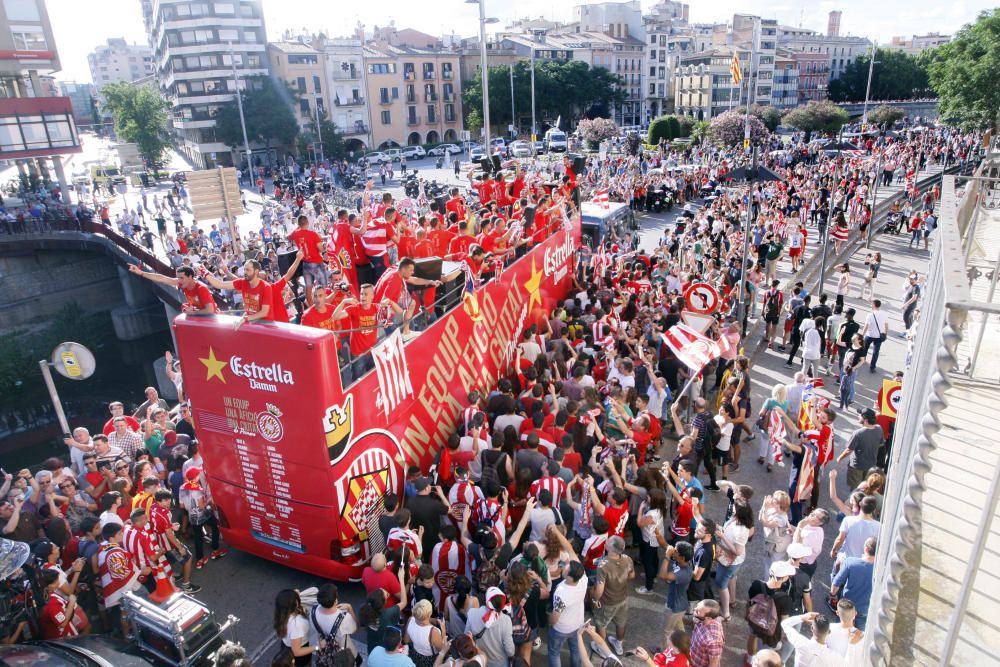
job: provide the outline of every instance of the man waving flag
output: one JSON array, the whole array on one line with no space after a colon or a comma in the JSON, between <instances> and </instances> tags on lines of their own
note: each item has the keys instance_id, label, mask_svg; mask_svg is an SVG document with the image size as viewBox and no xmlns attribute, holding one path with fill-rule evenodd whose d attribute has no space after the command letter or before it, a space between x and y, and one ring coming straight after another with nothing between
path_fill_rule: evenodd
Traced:
<instances>
[{"instance_id":1,"label":"man waving flag","mask_svg":"<svg viewBox=\"0 0 1000 667\"><path fill-rule=\"evenodd\" d=\"M661 335L667 346L672 350L679 360L695 372L699 371L712 360L719 357L721 353L720 347L716 341L710 339L684 324L677 324Z\"/></svg>"}]
</instances>

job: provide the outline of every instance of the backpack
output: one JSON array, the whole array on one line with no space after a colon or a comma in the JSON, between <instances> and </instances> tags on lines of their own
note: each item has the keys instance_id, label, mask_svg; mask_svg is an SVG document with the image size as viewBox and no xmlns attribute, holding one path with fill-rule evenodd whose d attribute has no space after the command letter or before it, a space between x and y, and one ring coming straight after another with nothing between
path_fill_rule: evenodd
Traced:
<instances>
[{"instance_id":1,"label":"backpack","mask_svg":"<svg viewBox=\"0 0 1000 667\"><path fill-rule=\"evenodd\" d=\"M771 320L778 318L780 311L780 292L775 291L768 294L765 300L765 318Z\"/></svg>"},{"instance_id":2,"label":"backpack","mask_svg":"<svg viewBox=\"0 0 1000 667\"><path fill-rule=\"evenodd\" d=\"M491 450L483 450L480 454L480 463L481 467L480 482L480 486L485 487L488 482L492 482L501 487L506 486L500 482L500 474L499 470L501 462L507 453L501 452L491 452ZM499 455L491 462L487 460L487 454L492 454L496 453Z\"/></svg>"},{"instance_id":3,"label":"backpack","mask_svg":"<svg viewBox=\"0 0 1000 667\"><path fill-rule=\"evenodd\" d=\"M498 586L503 579L501 570L495 562L501 549L498 547L492 557L487 559L479 564L473 575L474 582L480 595L484 595L492 587Z\"/></svg>"},{"instance_id":4,"label":"backpack","mask_svg":"<svg viewBox=\"0 0 1000 667\"><path fill-rule=\"evenodd\" d=\"M317 621L316 614L317 607L313 607L310 616L313 627L316 629L320 639L324 641L326 645L321 648L317 645L312 655L312 664L316 667L335 667L338 663L337 658L341 652L347 649L338 645L337 638L337 634L340 626L346 616L346 612L342 612L338 617L334 623L329 634L323 632Z\"/></svg>"},{"instance_id":5,"label":"backpack","mask_svg":"<svg viewBox=\"0 0 1000 667\"><path fill-rule=\"evenodd\" d=\"M770 646L776 645L781 633L776 604L772 596L762 593L753 597L748 604L745 618L752 633Z\"/></svg>"}]
</instances>

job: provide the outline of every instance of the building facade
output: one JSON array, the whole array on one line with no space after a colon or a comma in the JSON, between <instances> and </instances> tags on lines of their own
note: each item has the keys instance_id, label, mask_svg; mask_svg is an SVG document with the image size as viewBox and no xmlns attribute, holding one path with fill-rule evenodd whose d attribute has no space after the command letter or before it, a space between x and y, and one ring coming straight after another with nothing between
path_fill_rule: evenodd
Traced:
<instances>
[{"instance_id":1,"label":"building facade","mask_svg":"<svg viewBox=\"0 0 1000 667\"><path fill-rule=\"evenodd\" d=\"M779 51L775 57L771 90L771 106L781 109L789 109L798 106L799 102L798 92L800 85L800 72L797 63L790 53Z\"/></svg>"},{"instance_id":2,"label":"building facade","mask_svg":"<svg viewBox=\"0 0 1000 667\"><path fill-rule=\"evenodd\" d=\"M106 84L123 82L128 83L154 74L153 51L148 45L129 44L122 38L107 39L106 44L97 47L87 56L93 83L99 92Z\"/></svg>"},{"instance_id":3,"label":"building facade","mask_svg":"<svg viewBox=\"0 0 1000 667\"><path fill-rule=\"evenodd\" d=\"M416 145L458 141L462 126L461 91L459 77L459 55L451 51L419 49L403 46L370 44L364 47L364 72L371 117L372 147L383 148L398 145Z\"/></svg>"},{"instance_id":4,"label":"building facade","mask_svg":"<svg viewBox=\"0 0 1000 667\"><path fill-rule=\"evenodd\" d=\"M828 59L829 80L839 78L849 65L862 55L866 55L871 47L871 42L866 38L850 36L827 36L797 28L788 28L781 25L778 30L778 45L790 51L797 52L823 54Z\"/></svg>"},{"instance_id":5,"label":"building facade","mask_svg":"<svg viewBox=\"0 0 1000 667\"><path fill-rule=\"evenodd\" d=\"M371 131L372 123L370 99L367 93L366 70L364 63L362 41L356 38L320 39L313 44L325 53L327 91L329 95L330 118L344 138L349 151L360 152L373 147Z\"/></svg>"},{"instance_id":6,"label":"building facade","mask_svg":"<svg viewBox=\"0 0 1000 667\"><path fill-rule=\"evenodd\" d=\"M897 50L902 51L911 55L917 55L924 51L947 43L951 41L952 35L942 35L936 32L932 32L924 35L914 35L909 38L898 36L892 38L890 43L879 47L888 50Z\"/></svg>"},{"instance_id":7,"label":"building facade","mask_svg":"<svg viewBox=\"0 0 1000 667\"><path fill-rule=\"evenodd\" d=\"M798 71L798 104L804 104L810 101L821 101L827 99L827 90L830 79L829 64L829 59L825 54L806 52L791 52L791 58L796 62Z\"/></svg>"},{"instance_id":8,"label":"building facade","mask_svg":"<svg viewBox=\"0 0 1000 667\"><path fill-rule=\"evenodd\" d=\"M219 108L234 99L237 85L233 75L234 64L239 73L241 88L248 76L267 75L266 36L261 0L231 0L224 2L180 0L141 0L145 24L154 56L154 63L160 89L172 106L172 126L180 148L195 165L202 168L243 163L245 158L234 155L230 147L216 138L214 115ZM259 156L264 162L270 156Z\"/></svg>"},{"instance_id":9,"label":"building facade","mask_svg":"<svg viewBox=\"0 0 1000 667\"><path fill-rule=\"evenodd\" d=\"M674 73L679 64L681 57L693 51L693 33L687 22L688 14L688 5L668 0L655 6L652 13L644 18L646 51L645 67L643 83L644 103L644 113L643 122L647 123L656 117L673 111L675 94L674 83Z\"/></svg>"},{"instance_id":10,"label":"building facade","mask_svg":"<svg viewBox=\"0 0 1000 667\"><path fill-rule=\"evenodd\" d=\"M99 121L94 116L96 93L96 88L92 83L59 82L60 93L70 99L73 117L77 126L90 125Z\"/></svg>"},{"instance_id":11,"label":"building facade","mask_svg":"<svg viewBox=\"0 0 1000 667\"><path fill-rule=\"evenodd\" d=\"M49 157L55 178L62 186L63 196L68 196L68 185L59 155L81 152L70 98L56 94L50 73L60 69L60 62L44 0L17 0L0 2L0 160L14 160L21 175L51 176Z\"/></svg>"},{"instance_id":12,"label":"building facade","mask_svg":"<svg viewBox=\"0 0 1000 667\"><path fill-rule=\"evenodd\" d=\"M301 129L313 128L319 117L326 116L330 107L326 80L326 54L301 41L284 41L267 43L267 62L271 76L285 84L294 96L291 103L292 109Z\"/></svg>"}]
</instances>

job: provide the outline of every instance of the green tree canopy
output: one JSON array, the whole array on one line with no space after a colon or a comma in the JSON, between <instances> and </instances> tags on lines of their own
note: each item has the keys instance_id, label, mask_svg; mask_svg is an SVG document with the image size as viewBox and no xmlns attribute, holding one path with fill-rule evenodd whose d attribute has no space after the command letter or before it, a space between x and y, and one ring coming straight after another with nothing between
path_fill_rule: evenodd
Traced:
<instances>
[{"instance_id":1,"label":"green tree canopy","mask_svg":"<svg viewBox=\"0 0 1000 667\"><path fill-rule=\"evenodd\" d=\"M593 68L581 61L535 61L535 106L537 129L541 134L543 120L553 121L561 115L563 129L570 127L581 118L609 117L614 107L624 101L624 94L618 86L624 84L622 79L605 68ZM512 122L511 105L511 76L509 66L489 67L490 124L492 130L501 129L505 131ZM530 63L522 61L513 66L515 128L529 129L531 120L531 84ZM482 122L481 71L472 80L463 82L462 96L467 128L473 129L471 114L479 111L479 128ZM472 136L479 136L476 130Z\"/></svg>"},{"instance_id":2,"label":"green tree canopy","mask_svg":"<svg viewBox=\"0 0 1000 667\"><path fill-rule=\"evenodd\" d=\"M249 141L264 143L269 149L272 144L292 146L299 132L299 127L291 107L291 96L283 84L263 75L245 78L245 87L241 94L247 134ZM244 144L237 103L235 99L220 107L215 115L216 125L215 131L217 139L234 148L242 148Z\"/></svg>"},{"instance_id":3,"label":"green tree canopy","mask_svg":"<svg viewBox=\"0 0 1000 667\"><path fill-rule=\"evenodd\" d=\"M939 97L939 112L943 118L953 120L966 127L994 127L1000 120L1000 84L996 81L1000 70L1000 8L981 13L974 24L964 26L952 41L931 51L927 58L931 84Z\"/></svg>"},{"instance_id":4,"label":"green tree canopy","mask_svg":"<svg viewBox=\"0 0 1000 667\"><path fill-rule=\"evenodd\" d=\"M682 136L681 120L675 115L666 115L655 118L650 124L648 131L647 143L657 145L661 139L671 141Z\"/></svg>"},{"instance_id":5,"label":"green tree canopy","mask_svg":"<svg viewBox=\"0 0 1000 667\"><path fill-rule=\"evenodd\" d=\"M874 100L889 100L912 99L926 96L930 89L925 60L901 51L877 49L869 99ZM869 72L870 54L865 54L849 64L839 78L830 82L829 91L829 98L836 102L865 100Z\"/></svg>"},{"instance_id":6,"label":"green tree canopy","mask_svg":"<svg viewBox=\"0 0 1000 667\"><path fill-rule=\"evenodd\" d=\"M782 112L778 109L774 107L755 104L750 107L750 114L755 116L762 121L769 131L774 132L781 123L782 116Z\"/></svg>"},{"instance_id":7,"label":"green tree canopy","mask_svg":"<svg viewBox=\"0 0 1000 667\"><path fill-rule=\"evenodd\" d=\"M101 93L104 99L103 108L113 115L117 136L128 142L135 143L140 154L151 168L157 168L162 162L163 154L170 145L169 136L167 132L168 104L158 91L145 86L137 86L126 83L113 83L104 87Z\"/></svg>"},{"instance_id":8,"label":"green tree canopy","mask_svg":"<svg viewBox=\"0 0 1000 667\"><path fill-rule=\"evenodd\" d=\"M906 112L901 108L888 105L881 105L868 113L868 122L877 125L884 125L888 129L895 123L906 116Z\"/></svg>"},{"instance_id":9,"label":"green tree canopy","mask_svg":"<svg viewBox=\"0 0 1000 667\"><path fill-rule=\"evenodd\" d=\"M827 132L837 132L850 119L847 112L829 101L811 101L805 105L798 107L787 112L783 118L783 123L807 133L807 141L812 132L818 131Z\"/></svg>"}]
</instances>

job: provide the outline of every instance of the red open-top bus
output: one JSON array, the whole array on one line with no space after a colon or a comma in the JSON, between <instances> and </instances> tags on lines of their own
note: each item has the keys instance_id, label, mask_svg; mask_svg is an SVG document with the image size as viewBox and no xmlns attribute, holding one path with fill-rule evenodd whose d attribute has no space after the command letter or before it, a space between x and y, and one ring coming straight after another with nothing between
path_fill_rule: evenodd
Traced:
<instances>
[{"instance_id":1,"label":"red open-top bus","mask_svg":"<svg viewBox=\"0 0 1000 667\"><path fill-rule=\"evenodd\" d=\"M227 316L180 316L173 322L184 374L184 389L191 402L207 476L220 516L223 535L230 546L334 580L357 579L372 553L379 552L384 542L376 520L382 510L381 497L390 490L401 496L406 466L419 465L426 471L435 454L453 432L470 390L489 391L510 369L521 333L528 325L540 322L571 290L580 229L579 218L568 228L559 227L547 238L408 343L390 335L375 348L376 368L345 388L341 383L335 334L326 330L285 324L255 323L233 329L237 319Z\"/></svg>"}]
</instances>

